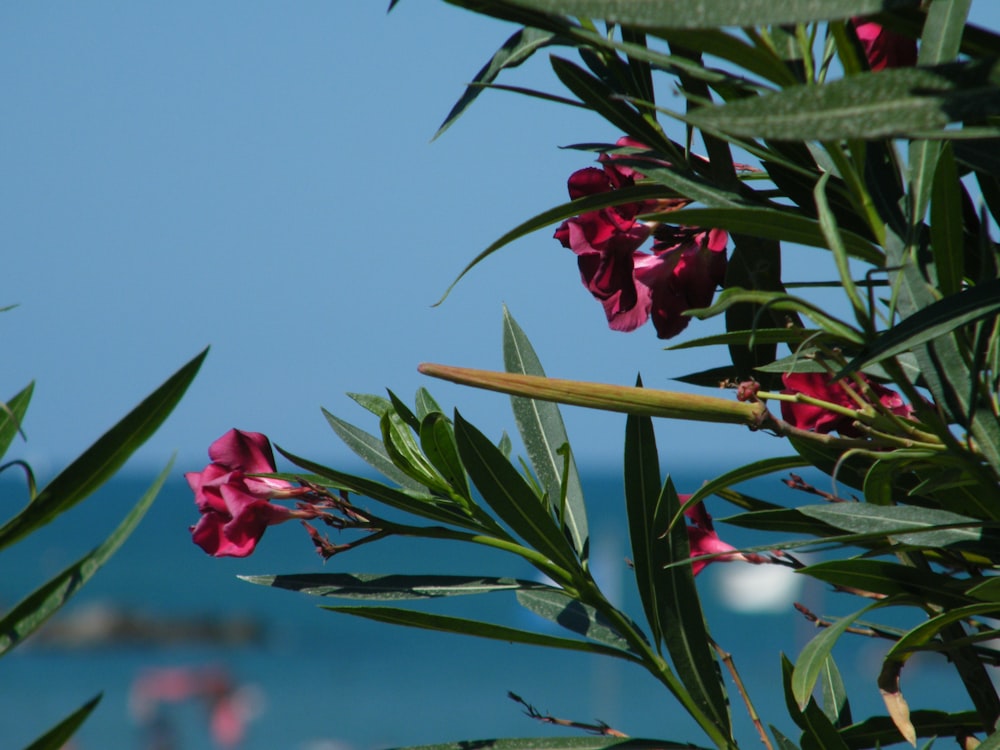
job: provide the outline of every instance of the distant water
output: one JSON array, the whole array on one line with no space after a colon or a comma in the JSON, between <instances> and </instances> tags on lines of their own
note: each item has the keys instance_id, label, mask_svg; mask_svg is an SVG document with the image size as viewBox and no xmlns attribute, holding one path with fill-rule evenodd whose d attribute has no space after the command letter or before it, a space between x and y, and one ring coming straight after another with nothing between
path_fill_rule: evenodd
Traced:
<instances>
[{"instance_id":1,"label":"distant water","mask_svg":"<svg viewBox=\"0 0 1000 750\"><path fill-rule=\"evenodd\" d=\"M76 735L75 750L148 750L148 736L128 715L128 686L149 668L219 666L248 688L258 709L241 749L357 750L488 737L565 735L571 732L532 721L505 695L512 690L544 712L579 721L603 721L626 734L705 744L703 737L665 690L638 668L611 659L381 625L318 609L316 604L339 602L258 587L235 579L236 574L320 572L409 572L528 576L533 572L513 559L460 545L389 539L322 563L300 526L290 523L269 529L255 555L243 560L209 558L192 544L187 530L198 517L186 484L180 476L171 479L135 534L62 614L78 618L105 606L141 621L220 624L249 622L262 626L262 640L226 645L187 642L138 645L128 642L85 649L66 649L32 640L0 661L0 748L20 748L100 691L104 700ZM782 704L778 652L794 657L815 631L786 602L779 613L737 614L720 599L726 585L764 591L776 585L763 577L729 579L740 565L712 565L697 579L714 637L733 655L763 719L797 738ZM0 554L0 607L5 608L100 542L126 513L153 477L121 477L37 536ZM593 565L607 591L639 621L643 618L626 560L629 555L620 478L614 475L584 476L592 535ZM840 646L836 654L852 693L856 717L881 708L874 682L884 644L857 639ZM559 630L520 608L510 594L451 599L435 610L473 618L495 617L509 625ZM912 707L960 708L964 705L959 691L943 690L936 661L909 664L902 677ZM188 702L166 707L164 718L173 728L176 749L212 749L204 707ZM797 595L821 614L847 614L863 604L812 585ZM750 749L760 745L734 689L732 710L741 742ZM24 494L6 478L2 484L5 513L21 505ZM733 544L760 543L760 539L720 524L719 532ZM691 490L706 476L673 477L679 488ZM708 506L717 518L732 514L731 509L716 499ZM778 496L784 488L770 479L762 490ZM804 504L809 498L796 496L788 504Z\"/></svg>"}]
</instances>

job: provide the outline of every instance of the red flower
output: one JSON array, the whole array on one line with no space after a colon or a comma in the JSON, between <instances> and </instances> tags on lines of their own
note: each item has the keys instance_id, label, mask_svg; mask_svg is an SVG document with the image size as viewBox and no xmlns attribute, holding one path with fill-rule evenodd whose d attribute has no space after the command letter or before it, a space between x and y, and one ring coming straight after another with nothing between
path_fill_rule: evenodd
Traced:
<instances>
[{"instance_id":1,"label":"red flower","mask_svg":"<svg viewBox=\"0 0 1000 750\"><path fill-rule=\"evenodd\" d=\"M576 254L582 282L591 294L603 304L609 325L613 330L633 331L652 317L659 338L670 338L685 328L689 320L681 314L690 308L710 305L715 288L723 281L726 267L725 247L728 237L726 231L660 226L652 255L638 250L651 233L651 227L636 218L640 214L673 210L691 203L687 198L677 198L629 203L585 213L566 221L556 230L555 238ZM617 156L604 154L599 159L603 168L590 167L573 172L568 182L569 194L572 199L609 192L633 185L643 175L631 167L621 164ZM643 150L644 145L624 136L615 145Z\"/></svg>"},{"instance_id":2,"label":"red flower","mask_svg":"<svg viewBox=\"0 0 1000 750\"><path fill-rule=\"evenodd\" d=\"M723 282L727 267L726 248L728 237L727 231L717 229L707 230L685 227L661 227L657 234L662 237L664 229L670 233L653 245L653 255L635 263L635 280L649 289L650 313L659 339L672 338L686 328L691 318L682 315L685 311L710 305L717 287Z\"/></svg>"},{"instance_id":3,"label":"red flower","mask_svg":"<svg viewBox=\"0 0 1000 750\"><path fill-rule=\"evenodd\" d=\"M876 23L858 17L850 21L862 45L871 70L876 71L888 68L911 67L917 64L917 45L914 39L884 28Z\"/></svg>"},{"instance_id":4,"label":"red flower","mask_svg":"<svg viewBox=\"0 0 1000 750\"><path fill-rule=\"evenodd\" d=\"M787 394L802 393L808 396L855 410L859 408L859 404L848 391L857 394L864 402L866 394L852 381L844 379L831 383L827 373L809 372L805 373L786 373L781 377L786 388L781 392ZM846 437L859 437L864 434L853 425L854 419L812 404L781 401L782 418L795 427L820 433L835 431ZM876 396L883 407L899 417L910 418L913 413L912 407L904 402L898 393L870 380L862 373L860 378Z\"/></svg>"},{"instance_id":5,"label":"red flower","mask_svg":"<svg viewBox=\"0 0 1000 750\"><path fill-rule=\"evenodd\" d=\"M690 522L686 527L690 549L690 554L692 558L710 554L719 555L711 559L696 560L692 564L692 571L695 576L710 562L719 561L734 561L738 560L747 561L747 559L732 546L722 541L715 532L712 520L703 503L684 509L684 514ZM678 494L682 506L686 505L692 495L686 494Z\"/></svg>"},{"instance_id":6,"label":"red flower","mask_svg":"<svg viewBox=\"0 0 1000 750\"><path fill-rule=\"evenodd\" d=\"M300 495L302 490L283 480L246 476L255 473L273 473L276 468L269 440L262 434L233 429L214 442L209 449L210 464L200 472L190 472L184 475L195 495L195 502L203 517L191 529L193 541L210 555L245 557L253 551L267 527L297 517L315 517L310 511L293 510L269 503L270 498Z\"/></svg>"}]
</instances>

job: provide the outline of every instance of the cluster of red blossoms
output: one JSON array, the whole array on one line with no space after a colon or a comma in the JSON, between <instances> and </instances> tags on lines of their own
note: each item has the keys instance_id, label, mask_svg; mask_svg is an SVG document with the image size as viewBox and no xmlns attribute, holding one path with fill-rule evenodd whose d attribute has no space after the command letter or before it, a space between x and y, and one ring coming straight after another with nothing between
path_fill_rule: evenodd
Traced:
<instances>
[{"instance_id":1,"label":"cluster of red blossoms","mask_svg":"<svg viewBox=\"0 0 1000 750\"><path fill-rule=\"evenodd\" d=\"M724 279L727 262L725 251L729 235L723 230L659 225L654 227L638 219L640 215L676 209L690 203L688 199L628 203L585 213L564 222L555 232L555 238L576 254L583 285L602 303L610 328L621 331L632 331L652 319L658 338L674 337L687 326L689 319L682 314L687 310L709 305L716 289ZM618 162L614 156L601 155L601 168L591 167L573 172L568 181L570 199L610 192L632 185L644 175ZM646 145L624 136L616 146L646 150ZM638 249L652 235L654 242L649 253Z\"/></svg>"},{"instance_id":2,"label":"cluster of red blossoms","mask_svg":"<svg viewBox=\"0 0 1000 750\"><path fill-rule=\"evenodd\" d=\"M782 376L786 394L802 393L807 396L853 410L857 410L872 402L871 397L875 398L884 409L896 416L910 419L914 413L913 407L905 402L898 393L873 381L863 374L858 375L864 387L846 379L831 382L828 374L819 372L803 373L787 373ZM843 437L864 437L864 432L858 428L855 418L831 411L822 406L801 402L781 401L782 418L794 427L825 434L836 431Z\"/></svg>"},{"instance_id":3,"label":"cluster of red blossoms","mask_svg":"<svg viewBox=\"0 0 1000 750\"><path fill-rule=\"evenodd\" d=\"M210 555L244 557L252 552L268 527L294 518L312 519L321 514L316 509L306 506L291 509L269 502L275 498L293 498L302 496L307 490L282 480L249 475L275 473L275 463L270 443L263 434L232 429L213 443L209 449L210 464L200 472L187 472L185 477L194 493L196 505L202 516L199 522L190 529L195 543Z\"/></svg>"}]
</instances>

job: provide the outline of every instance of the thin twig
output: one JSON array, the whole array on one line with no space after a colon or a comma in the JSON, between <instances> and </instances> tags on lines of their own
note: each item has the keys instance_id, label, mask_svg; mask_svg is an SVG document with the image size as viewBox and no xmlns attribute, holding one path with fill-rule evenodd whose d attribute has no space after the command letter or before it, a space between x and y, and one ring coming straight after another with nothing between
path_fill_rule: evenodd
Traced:
<instances>
[{"instance_id":1,"label":"thin twig","mask_svg":"<svg viewBox=\"0 0 1000 750\"><path fill-rule=\"evenodd\" d=\"M817 627L823 628L833 626L833 622L821 618L799 602L795 602L793 606L809 621ZM887 633L881 632L872 628L867 628L850 626L845 629L846 632L871 637L881 638L894 641L898 640L898 638Z\"/></svg>"},{"instance_id":2,"label":"thin twig","mask_svg":"<svg viewBox=\"0 0 1000 750\"><path fill-rule=\"evenodd\" d=\"M757 730L763 743L767 750L774 750L742 680L736 668L731 654L720 647L714 640L710 639L711 644L718 654L720 659L729 671L745 704L750 718Z\"/></svg>"},{"instance_id":3,"label":"thin twig","mask_svg":"<svg viewBox=\"0 0 1000 750\"><path fill-rule=\"evenodd\" d=\"M602 721L593 724L557 718L549 714L543 714L517 694L508 691L508 697L522 706L527 716L543 723L554 725L580 729L590 733L605 736L624 738L629 736L612 728Z\"/></svg>"}]
</instances>

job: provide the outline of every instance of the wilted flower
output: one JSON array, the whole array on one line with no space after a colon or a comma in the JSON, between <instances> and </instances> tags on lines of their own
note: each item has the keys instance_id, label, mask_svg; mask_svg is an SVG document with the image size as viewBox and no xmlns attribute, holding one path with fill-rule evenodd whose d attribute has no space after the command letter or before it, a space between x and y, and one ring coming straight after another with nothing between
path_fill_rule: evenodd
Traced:
<instances>
[{"instance_id":1,"label":"wilted flower","mask_svg":"<svg viewBox=\"0 0 1000 750\"><path fill-rule=\"evenodd\" d=\"M871 70L876 71L888 68L911 67L917 64L917 44L913 38L889 30L876 23L858 17L850 21L862 45Z\"/></svg>"},{"instance_id":2,"label":"wilted flower","mask_svg":"<svg viewBox=\"0 0 1000 750\"><path fill-rule=\"evenodd\" d=\"M273 473L276 467L268 438L262 434L231 429L209 447L210 464L200 472L190 472L184 475L195 495L195 502L203 517L191 529L193 541L210 555L244 557L252 552L268 526L294 518L313 518L317 513L309 510L293 510L270 503L270 499L278 497L292 497L302 494L303 490L286 481L271 478L247 476L256 473Z\"/></svg>"},{"instance_id":3,"label":"wilted flower","mask_svg":"<svg viewBox=\"0 0 1000 750\"><path fill-rule=\"evenodd\" d=\"M854 382L846 379L831 382L828 374L819 372L785 373L782 377L785 388L782 393L790 394L799 393L854 410L860 409L858 401L850 394L855 394L866 402L866 395ZM853 425L854 418L834 412L821 406L798 402L781 401L782 418L795 427L820 433L835 431L846 437L860 437L863 433ZM881 405L895 415L906 418L911 417L913 413L912 407L904 402L898 393L871 380L862 373L860 378L877 398Z\"/></svg>"}]
</instances>

